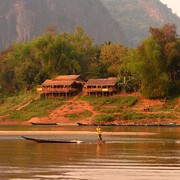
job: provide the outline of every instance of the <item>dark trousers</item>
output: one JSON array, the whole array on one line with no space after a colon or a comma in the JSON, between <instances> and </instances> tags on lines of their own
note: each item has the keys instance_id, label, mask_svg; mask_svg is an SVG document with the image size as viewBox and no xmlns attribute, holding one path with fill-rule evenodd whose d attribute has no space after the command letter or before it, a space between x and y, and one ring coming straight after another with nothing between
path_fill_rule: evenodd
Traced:
<instances>
[{"instance_id":1,"label":"dark trousers","mask_svg":"<svg viewBox=\"0 0 180 180\"><path fill-rule=\"evenodd\" d=\"M99 140L103 141L102 140L102 135L100 134L98 134L99 138Z\"/></svg>"}]
</instances>

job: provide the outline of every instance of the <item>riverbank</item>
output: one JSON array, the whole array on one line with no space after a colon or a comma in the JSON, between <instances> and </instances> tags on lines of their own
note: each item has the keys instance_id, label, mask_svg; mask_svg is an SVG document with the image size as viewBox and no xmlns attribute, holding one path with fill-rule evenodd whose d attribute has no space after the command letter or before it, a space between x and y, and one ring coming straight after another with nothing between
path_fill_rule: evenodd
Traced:
<instances>
[{"instance_id":1,"label":"riverbank","mask_svg":"<svg viewBox=\"0 0 180 180\"><path fill-rule=\"evenodd\" d=\"M90 97L78 96L68 99L40 99L31 100L31 103L24 102L26 106L22 103L18 106L19 105L5 107L11 109L2 116L0 116L0 125L32 125L32 123L57 123L62 126L65 125L77 125L77 123L88 124L88 125L96 123L101 124L110 125L114 124L129 125L171 125L180 124L180 98L171 99L166 102L163 100L152 100L146 99L141 95L137 93L133 93L135 94L121 95L109 97ZM7 106L7 102L3 107Z\"/></svg>"}]
</instances>

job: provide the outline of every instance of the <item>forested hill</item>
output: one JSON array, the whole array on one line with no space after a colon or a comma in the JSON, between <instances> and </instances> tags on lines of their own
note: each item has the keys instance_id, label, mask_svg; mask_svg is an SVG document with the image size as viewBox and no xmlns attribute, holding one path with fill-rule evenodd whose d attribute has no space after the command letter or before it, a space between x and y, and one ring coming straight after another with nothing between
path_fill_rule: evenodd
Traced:
<instances>
[{"instance_id":1,"label":"forested hill","mask_svg":"<svg viewBox=\"0 0 180 180\"><path fill-rule=\"evenodd\" d=\"M7 48L11 43L16 41L18 42L30 40L34 37L38 36L44 32L50 24L56 25L58 32L74 32L76 26L80 26L84 29L86 33L93 37L96 43L101 43L105 41L114 41L122 43L128 46L136 46L140 41L148 36L148 30L150 26L158 26L158 27L167 22L174 23L178 28L178 32L180 35L180 18L172 13L171 9L168 9L166 5L162 4L159 0L0 0L0 27L1 31L0 36L0 50Z\"/></svg>"},{"instance_id":2,"label":"forested hill","mask_svg":"<svg viewBox=\"0 0 180 180\"><path fill-rule=\"evenodd\" d=\"M0 27L1 31L0 36L0 48L1 50L7 47L14 41L25 41L30 39L43 33L47 29L48 25L52 24L57 26L58 32L62 32L66 31L74 32L77 26L81 26L86 32L88 34L94 38L96 43L101 43L107 40L116 41L126 43L123 33L120 28L118 24L111 16L106 8L102 4L99 0L7 0L9 1L3 0L5 1L0 1Z\"/></svg>"},{"instance_id":3,"label":"forested hill","mask_svg":"<svg viewBox=\"0 0 180 180\"><path fill-rule=\"evenodd\" d=\"M158 0L101 0L101 1L107 8L111 14L113 18L117 21L122 29L126 34L127 39L131 40L129 42L131 46L136 46L143 39L148 37L148 31L150 26L155 27L159 27L167 23L175 24L176 25L178 34L180 34L180 19L177 15L172 13L172 10Z\"/></svg>"}]
</instances>

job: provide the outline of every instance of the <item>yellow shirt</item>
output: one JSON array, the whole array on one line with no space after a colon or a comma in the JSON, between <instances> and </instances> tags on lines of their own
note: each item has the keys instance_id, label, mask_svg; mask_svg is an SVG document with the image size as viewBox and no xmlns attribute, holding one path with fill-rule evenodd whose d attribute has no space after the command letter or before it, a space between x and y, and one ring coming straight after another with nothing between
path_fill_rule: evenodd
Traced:
<instances>
[{"instance_id":1,"label":"yellow shirt","mask_svg":"<svg viewBox=\"0 0 180 180\"><path fill-rule=\"evenodd\" d=\"M101 134L101 127L98 127L96 128L97 134Z\"/></svg>"}]
</instances>

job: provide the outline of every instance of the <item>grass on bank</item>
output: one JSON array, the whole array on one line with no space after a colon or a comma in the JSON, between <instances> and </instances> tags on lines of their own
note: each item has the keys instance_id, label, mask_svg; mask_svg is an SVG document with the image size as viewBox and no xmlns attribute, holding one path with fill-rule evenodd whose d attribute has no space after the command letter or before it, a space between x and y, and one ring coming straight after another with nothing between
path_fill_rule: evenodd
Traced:
<instances>
[{"instance_id":1,"label":"grass on bank","mask_svg":"<svg viewBox=\"0 0 180 180\"><path fill-rule=\"evenodd\" d=\"M29 105L21 110L20 111L14 110L10 113L9 119L17 119L22 121L24 120L28 120L32 118L33 117L39 117L48 116L50 112L63 104L63 101L59 99L49 99L41 98L33 102Z\"/></svg>"},{"instance_id":2,"label":"grass on bank","mask_svg":"<svg viewBox=\"0 0 180 180\"><path fill-rule=\"evenodd\" d=\"M86 110L80 113L76 113L66 114L66 117L70 118L71 120L76 119L81 119L85 118L90 117L92 116L92 112L88 110Z\"/></svg>"},{"instance_id":3,"label":"grass on bank","mask_svg":"<svg viewBox=\"0 0 180 180\"><path fill-rule=\"evenodd\" d=\"M139 103L137 97L133 96L122 96L102 97L95 97L85 96L81 98L83 99L82 100L88 101L89 103L95 107L95 109L99 111L100 113L99 115L95 116L93 120L98 123L99 122L109 122L120 119L123 120L130 120L135 122L139 120L147 119L148 120L169 119L176 119L176 114L173 109L178 102L178 99L176 98L168 100L166 107L157 106L153 107L152 106L152 111L149 113L145 113L140 111L136 111L132 108ZM180 108L177 108L177 113L179 109Z\"/></svg>"},{"instance_id":4,"label":"grass on bank","mask_svg":"<svg viewBox=\"0 0 180 180\"><path fill-rule=\"evenodd\" d=\"M138 101L137 97L131 96L121 96L103 97L95 97L85 96L81 98L83 99L82 100L88 101L90 104L94 106L96 110L100 112L100 114L96 116L95 116L93 120L98 123L101 122L111 122L117 119L131 120L141 116L139 115L138 117L137 115L135 116L132 111L128 111L128 109L132 107L138 103Z\"/></svg>"},{"instance_id":5,"label":"grass on bank","mask_svg":"<svg viewBox=\"0 0 180 180\"><path fill-rule=\"evenodd\" d=\"M138 102L137 97L131 96L119 96L103 97L96 97L88 96L84 96L80 99L87 101L92 105L96 107L98 110L100 107L100 110L102 106L111 105L113 105L118 106L122 108L123 107L131 107L133 106Z\"/></svg>"},{"instance_id":6,"label":"grass on bank","mask_svg":"<svg viewBox=\"0 0 180 180\"><path fill-rule=\"evenodd\" d=\"M167 102L166 106L162 107L160 106L156 106L152 107L152 113L146 113L139 111L132 110L134 106L138 105L138 98L134 96L122 96L102 97L98 97L82 96L78 98L89 102L99 114L91 119L95 122L111 122L119 119L136 121L144 119L152 120L153 119L161 119L165 118L172 119L176 119L179 113L180 107L178 107L174 110L178 102L178 98L170 99ZM28 93L24 94L23 93L13 97L9 97L4 103L0 105L0 116L9 115L9 119L12 120L14 119L22 121L28 120L34 117L39 117L48 116L52 110L56 109L56 108L61 106L65 103L73 103L68 101L64 98L60 98L46 99L42 97L36 100L37 93L32 91ZM65 116L72 120L80 120L84 118L91 117L93 112L86 110L80 113L70 113ZM17 110L19 107L24 105L29 102L31 103L29 105L19 110Z\"/></svg>"},{"instance_id":7,"label":"grass on bank","mask_svg":"<svg viewBox=\"0 0 180 180\"><path fill-rule=\"evenodd\" d=\"M46 116L53 110L60 106L64 103L64 98L52 99L46 99L43 97L36 99L37 97L37 93L35 92L31 92L24 94L20 94L20 95L8 98L5 103L1 104L0 107L0 116L8 115L10 120L16 119L17 120L23 121L31 119L33 117L39 117ZM23 106L28 103L28 105L23 108L19 110L18 110L20 106L24 107Z\"/></svg>"},{"instance_id":8,"label":"grass on bank","mask_svg":"<svg viewBox=\"0 0 180 180\"><path fill-rule=\"evenodd\" d=\"M9 114L14 110L15 110L19 107L22 106L27 103L34 100L34 99L37 95L36 92L32 91L31 91L27 93L21 93L15 96L9 97L7 98L5 102L2 103L4 104L0 104L0 116L3 116Z\"/></svg>"}]
</instances>

